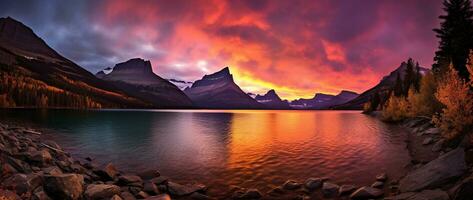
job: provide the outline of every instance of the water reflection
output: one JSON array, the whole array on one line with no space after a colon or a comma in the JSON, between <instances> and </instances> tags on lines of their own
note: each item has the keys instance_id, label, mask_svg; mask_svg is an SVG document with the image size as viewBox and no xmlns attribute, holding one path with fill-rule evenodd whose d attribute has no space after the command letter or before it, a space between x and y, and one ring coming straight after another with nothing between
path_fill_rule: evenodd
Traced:
<instances>
[{"instance_id":1,"label":"water reflection","mask_svg":"<svg viewBox=\"0 0 473 200\"><path fill-rule=\"evenodd\" d=\"M404 172L403 166L409 161L403 140L404 135L402 130L394 126L390 126L370 117L355 112L339 111L158 111L152 110L128 111L111 110L105 111L37 110L1 110L0 118L32 123L50 130L46 136L55 139L76 157L92 156L101 165L112 162L122 170L133 171L148 169L158 169L165 175L182 182L198 181L208 184L211 188L209 192L219 195L231 185L237 185L245 187L255 187L263 191L268 190L270 186L282 184L287 179L303 180L309 177L327 176L339 183L369 184L377 173L386 171L392 176L401 176Z\"/></svg>"}]
</instances>

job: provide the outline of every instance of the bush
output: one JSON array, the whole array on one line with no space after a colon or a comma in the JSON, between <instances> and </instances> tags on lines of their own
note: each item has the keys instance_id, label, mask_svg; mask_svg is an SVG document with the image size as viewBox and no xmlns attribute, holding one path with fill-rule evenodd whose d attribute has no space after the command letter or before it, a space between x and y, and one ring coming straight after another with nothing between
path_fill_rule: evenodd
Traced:
<instances>
[{"instance_id":1,"label":"bush","mask_svg":"<svg viewBox=\"0 0 473 200\"><path fill-rule=\"evenodd\" d=\"M409 116L412 117L421 116L432 117L435 112L439 112L441 109L441 104L436 99L435 95L437 88L437 84L433 74L429 72L422 77L420 85L420 89L418 93L415 93L415 89L411 87L407 100L409 103Z\"/></svg>"},{"instance_id":2,"label":"bush","mask_svg":"<svg viewBox=\"0 0 473 200\"><path fill-rule=\"evenodd\" d=\"M443 136L449 140L460 139L467 133L471 134L473 123L473 95L470 89L471 81L469 84L459 77L458 73L451 64L448 71L439 83L435 96L444 107L439 115L434 117L433 121L442 131Z\"/></svg>"},{"instance_id":3,"label":"bush","mask_svg":"<svg viewBox=\"0 0 473 200\"><path fill-rule=\"evenodd\" d=\"M400 96L400 97L394 96L396 95L391 95L387 102L385 107L384 108L382 113L382 117L384 121L396 122L404 119L408 117L409 115L409 104L405 97Z\"/></svg>"}]
</instances>

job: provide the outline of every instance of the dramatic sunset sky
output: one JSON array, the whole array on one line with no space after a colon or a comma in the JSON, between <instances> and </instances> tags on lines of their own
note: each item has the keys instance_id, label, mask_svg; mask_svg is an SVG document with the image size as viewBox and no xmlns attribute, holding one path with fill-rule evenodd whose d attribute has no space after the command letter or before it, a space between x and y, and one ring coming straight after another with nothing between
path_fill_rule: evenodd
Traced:
<instances>
[{"instance_id":1,"label":"dramatic sunset sky","mask_svg":"<svg viewBox=\"0 0 473 200\"><path fill-rule=\"evenodd\" d=\"M58 52L94 73L102 69L135 57L141 57L152 61L154 72L163 77L192 81L229 65L237 83L247 92L264 93L272 87L284 98L311 97L317 92L337 93L342 89L362 92L376 84L383 76L396 68L404 60L411 56L423 66L430 67L438 43L432 30L440 25L437 16L442 13L440 0L312 0L305 1L293 0L210 0L202 1L198 0L86 1L33 1L1 0L0 17L10 16L28 25Z\"/></svg>"}]
</instances>

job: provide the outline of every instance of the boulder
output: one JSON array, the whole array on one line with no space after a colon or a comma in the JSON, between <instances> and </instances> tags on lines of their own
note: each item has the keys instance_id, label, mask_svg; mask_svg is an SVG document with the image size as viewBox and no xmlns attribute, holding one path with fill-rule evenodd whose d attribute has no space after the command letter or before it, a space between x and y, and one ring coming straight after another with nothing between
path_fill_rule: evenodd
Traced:
<instances>
[{"instance_id":1,"label":"boulder","mask_svg":"<svg viewBox=\"0 0 473 200\"><path fill-rule=\"evenodd\" d=\"M342 185L341 187L340 185L339 191L339 195L342 195L349 194L358 188L355 187L357 186L351 185Z\"/></svg>"},{"instance_id":2,"label":"boulder","mask_svg":"<svg viewBox=\"0 0 473 200\"><path fill-rule=\"evenodd\" d=\"M123 200L119 195L115 195L111 198L109 199L111 200Z\"/></svg>"},{"instance_id":3,"label":"boulder","mask_svg":"<svg viewBox=\"0 0 473 200\"><path fill-rule=\"evenodd\" d=\"M151 179L151 183L152 182L157 185L166 184L168 182L168 178L164 176L161 176Z\"/></svg>"},{"instance_id":4,"label":"boulder","mask_svg":"<svg viewBox=\"0 0 473 200\"><path fill-rule=\"evenodd\" d=\"M208 188L204 185L200 184L191 184L183 185L176 183L172 182L168 182L168 189L170 194L176 196L182 196L189 195L195 192L201 192L206 190Z\"/></svg>"},{"instance_id":5,"label":"boulder","mask_svg":"<svg viewBox=\"0 0 473 200\"><path fill-rule=\"evenodd\" d=\"M40 191L38 191L34 193L32 199L37 200L53 200L42 190Z\"/></svg>"},{"instance_id":6,"label":"boulder","mask_svg":"<svg viewBox=\"0 0 473 200\"><path fill-rule=\"evenodd\" d=\"M290 180L286 181L283 185L283 189L288 190L293 190L297 189L301 187L301 184L293 180Z\"/></svg>"},{"instance_id":7,"label":"boulder","mask_svg":"<svg viewBox=\"0 0 473 200\"><path fill-rule=\"evenodd\" d=\"M384 187L384 183L380 181L377 181L371 185L371 187L376 188L383 188Z\"/></svg>"},{"instance_id":8,"label":"boulder","mask_svg":"<svg viewBox=\"0 0 473 200\"><path fill-rule=\"evenodd\" d=\"M403 178L400 181L400 191L403 192L418 191L426 189L435 188L441 186L445 183L455 179L462 175L467 169L467 167L464 158L465 154L463 148L458 148L443 155L421 167L409 173Z\"/></svg>"},{"instance_id":9,"label":"boulder","mask_svg":"<svg viewBox=\"0 0 473 200\"><path fill-rule=\"evenodd\" d=\"M84 181L83 176L78 174L61 174L59 175L50 175L44 176L44 190L50 197L54 199L75 200L79 199L83 191L83 187Z\"/></svg>"},{"instance_id":10,"label":"boulder","mask_svg":"<svg viewBox=\"0 0 473 200\"><path fill-rule=\"evenodd\" d=\"M322 186L322 192L324 196L332 196L336 194L337 194L338 190L339 190L339 186L333 183L328 182L324 182Z\"/></svg>"},{"instance_id":11,"label":"boulder","mask_svg":"<svg viewBox=\"0 0 473 200\"><path fill-rule=\"evenodd\" d=\"M146 181L144 184L143 191L144 191L149 194L151 195L155 195L159 193L159 189L158 188L154 183L150 181Z\"/></svg>"},{"instance_id":12,"label":"boulder","mask_svg":"<svg viewBox=\"0 0 473 200\"><path fill-rule=\"evenodd\" d=\"M445 141L444 139L441 139L435 143L432 147L432 151L435 152L439 152L442 148Z\"/></svg>"},{"instance_id":13,"label":"boulder","mask_svg":"<svg viewBox=\"0 0 473 200\"><path fill-rule=\"evenodd\" d=\"M432 143L433 141L434 140L430 137L428 137L424 139L422 143L424 145L428 145Z\"/></svg>"},{"instance_id":14,"label":"boulder","mask_svg":"<svg viewBox=\"0 0 473 200\"><path fill-rule=\"evenodd\" d=\"M63 173L61 169L60 169L56 166L52 166L50 167L43 168L41 169L45 174L52 175L56 175L61 174Z\"/></svg>"},{"instance_id":15,"label":"boulder","mask_svg":"<svg viewBox=\"0 0 473 200\"><path fill-rule=\"evenodd\" d=\"M382 190L375 188L365 186L360 188L355 191L350 195L350 199L356 200L373 199L378 198L384 195L384 193Z\"/></svg>"},{"instance_id":16,"label":"boulder","mask_svg":"<svg viewBox=\"0 0 473 200\"><path fill-rule=\"evenodd\" d=\"M150 196L145 192L143 191L139 191L135 196L139 199L144 199Z\"/></svg>"},{"instance_id":17,"label":"boulder","mask_svg":"<svg viewBox=\"0 0 473 200\"><path fill-rule=\"evenodd\" d=\"M306 189L307 188L310 191L314 190L322 186L323 180L319 178L309 178L305 181L304 185Z\"/></svg>"},{"instance_id":18,"label":"boulder","mask_svg":"<svg viewBox=\"0 0 473 200\"><path fill-rule=\"evenodd\" d=\"M249 189L245 191L240 190L235 192L232 196L232 199L260 199L262 196L260 192L256 189Z\"/></svg>"},{"instance_id":19,"label":"boulder","mask_svg":"<svg viewBox=\"0 0 473 200\"><path fill-rule=\"evenodd\" d=\"M119 173L115 166L113 164L109 163L102 169L95 170L94 173L96 174L100 177L105 180L113 180L117 177Z\"/></svg>"},{"instance_id":20,"label":"boulder","mask_svg":"<svg viewBox=\"0 0 473 200\"><path fill-rule=\"evenodd\" d=\"M383 182L387 180L387 174L385 173L383 173L376 176L376 178L377 181L382 181Z\"/></svg>"},{"instance_id":21,"label":"boulder","mask_svg":"<svg viewBox=\"0 0 473 200\"><path fill-rule=\"evenodd\" d=\"M470 177L466 179L463 181L462 182L455 191L454 194L454 199L457 200L471 200L473 197L473 176L470 176Z\"/></svg>"},{"instance_id":22,"label":"boulder","mask_svg":"<svg viewBox=\"0 0 473 200\"><path fill-rule=\"evenodd\" d=\"M21 200L21 198L15 193L11 191L7 190L0 189L0 199L3 200Z\"/></svg>"},{"instance_id":23,"label":"boulder","mask_svg":"<svg viewBox=\"0 0 473 200\"><path fill-rule=\"evenodd\" d=\"M0 185L4 188L10 190L14 191L20 196L27 193L30 190L27 181L27 176L24 174L15 174L2 181Z\"/></svg>"},{"instance_id":24,"label":"boulder","mask_svg":"<svg viewBox=\"0 0 473 200\"><path fill-rule=\"evenodd\" d=\"M189 199L196 200L208 200L213 199L208 196L200 193L192 193L189 197L191 198Z\"/></svg>"},{"instance_id":25,"label":"boulder","mask_svg":"<svg viewBox=\"0 0 473 200\"><path fill-rule=\"evenodd\" d=\"M439 132L441 132L439 128L437 128L433 127L435 128L430 128L424 131L424 135L425 134L437 135L441 133Z\"/></svg>"},{"instance_id":26,"label":"boulder","mask_svg":"<svg viewBox=\"0 0 473 200\"><path fill-rule=\"evenodd\" d=\"M160 175L159 171L155 170L148 170L141 172L137 174L140 177L144 180L148 180L152 179L156 177L159 177Z\"/></svg>"},{"instance_id":27,"label":"boulder","mask_svg":"<svg viewBox=\"0 0 473 200\"><path fill-rule=\"evenodd\" d=\"M145 200L171 200L171 197L167 194L162 194L160 195L147 197Z\"/></svg>"},{"instance_id":28,"label":"boulder","mask_svg":"<svg viewBox=\"0 0 473 200\"><path fill-rule=\"evenodd\" d=\"M119 176L118 181L118 185L141 185L141 187L143 182L142 180L139 176L133 175L121 175L123 176Z\"/></svg>"},{"instance_id":29,"label":"boulder","mask_svg":"<svg viewBox=\"0 0 473 200\"><path fill-rule=\"evenodd\" d=\"M123 200L136 200L136 199L132 193L128 192L124 191L126 192L122 192L120 195L120 198L121 196Z\"/></svg>"},{"instance_id":30,"label":"boulder","mask_svg":"<svg viewBox=\"0 0 473 200\"><path fill-rule=\"evenodd\" d=\"M88 185L86 190L85 192L85 196L89 199L94 200L103 199L107 199L112 197L115 195L120 194L120 187L116 186L117 185L97 184L92 184Z\"/></svg>"},{"instance_id":31,"label":"boulder","mask_svg":"<svg viewBox=\"0 0 473 200\"><path fill-rule=\"evenodd\" d=\"M48 150L44 149L39 151L33 152L31 160L41 165L42 166L46 166L51 163L52 159L53 159L51 155Z\"/></svg>"},{"instance_id":32,"label":"boulder","mask_svg":"<svg viewBox=\"0 0 473 200\"><path fill-rule=\"evenodd\" d=\"M285 193L284 189L280 186L279 187L275 187L271 189L271 190L267 192L268 195L273 196L279 196Z\"/></svg>"},{"instance_id":33,"label":"boulder","mask_svg":"<svg viewBox=\"0 0 473 200\"><path fill-rule=\"evenodd\" d=\"M425 190L418 193L412 192L402 193L398 195L389 197L386 197L385 200L448 200L450 199L447 193L441 190L437 189L438 190Z\"/></svg>"}]
</instances>

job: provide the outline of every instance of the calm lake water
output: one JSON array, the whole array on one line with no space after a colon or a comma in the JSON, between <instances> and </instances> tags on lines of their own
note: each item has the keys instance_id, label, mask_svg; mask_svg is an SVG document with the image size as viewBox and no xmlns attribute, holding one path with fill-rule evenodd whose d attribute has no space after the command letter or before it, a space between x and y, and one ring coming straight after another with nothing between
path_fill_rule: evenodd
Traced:
<instances>
[{"instance_id":1,"label":"calm lake water","mask_svg":"<svg viewBox=\"0 0 473 200\"><path fill-rule=\"evenodd\" d=\"M303 181L310 177L329 177L333 182L341 184L348 183L364 185L373 183L376 175L386 171L391 178L403 175L409 160L405 142L405 132L402 128L384 123L372 117L361 114L357 111L257 111L235 110L203 111L177 110L111 110L89 111L65 110L28 110L1 110L0 118L31 124L46 131L45 137L50 137L67 150L76 158L92 157L100 166L112 162L121 170L129 172L148 169L158 169L161 174L181 183L196 181L210 186L209 195L221 195L232 185L250 188L256 188L265 193L272 187L280 185L289 179Z\"/></svg>"}]
</instances>

